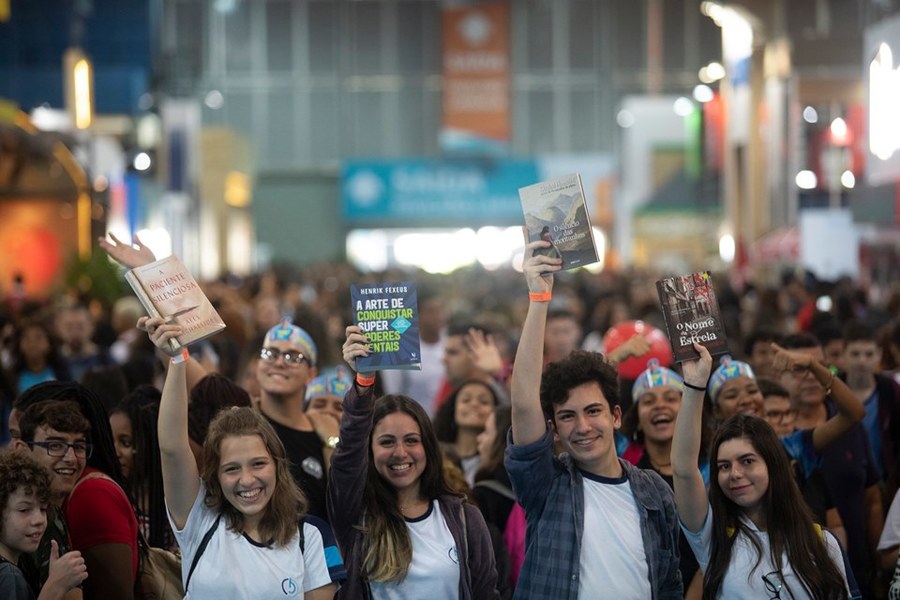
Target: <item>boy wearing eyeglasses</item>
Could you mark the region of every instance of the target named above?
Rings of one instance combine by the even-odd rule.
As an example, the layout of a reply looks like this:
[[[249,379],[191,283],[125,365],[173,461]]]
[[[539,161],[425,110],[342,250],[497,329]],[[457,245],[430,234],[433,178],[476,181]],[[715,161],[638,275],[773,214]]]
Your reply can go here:
[[[56,541],[61,556],[71,550],[67,523],[62,506],[84,471],[91,446],[88,441],[90,423],[81,413],[76,403],[61,401],[42,401],[31,406],[21,414],[18,425],[19,437],[13,441],[12,447],[21,452],[26,453],[50,473],[50,502],[55,509],[36,551],[22,557],[21,568],[30,586],[38,593],[48,579],[51,553],[51,542]],[[66,598],[81,596],[80,590],[75,590]]]
[[[291,462],[291,472],[310,503],[309,513],[327,521],[325,498],[327,471],[331,455],[338,442],[339,424],[333,419],[323,415],[311,415],[304,412],[305,389],[316,375],[317,348],[310,335],[287,318],[267,331],[257,366],[257,377],[260,387],[259,410],[269,421],[284,445]]]

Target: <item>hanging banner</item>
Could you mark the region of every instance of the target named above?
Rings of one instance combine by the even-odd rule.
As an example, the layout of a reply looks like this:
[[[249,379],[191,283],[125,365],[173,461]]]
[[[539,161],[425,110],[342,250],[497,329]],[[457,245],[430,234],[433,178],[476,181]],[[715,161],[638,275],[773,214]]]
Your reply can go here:
[[[470,6],[444,7],[442,31],[443,37],[443,95],[442,99],[443,117],[439,141],[442,149],[449,153],[495,156],[506,154],[510,139],[509,80],[509,10],[507,2]]]

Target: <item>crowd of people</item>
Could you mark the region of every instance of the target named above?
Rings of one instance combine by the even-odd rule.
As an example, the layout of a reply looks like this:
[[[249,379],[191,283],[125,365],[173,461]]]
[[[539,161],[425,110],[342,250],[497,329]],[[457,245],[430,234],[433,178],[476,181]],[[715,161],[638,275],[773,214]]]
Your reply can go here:
[[[824,283],[786,273],[776,286],[733,286],[725,276],[715,279],[730,355],[714,356],[695,342],[697,357],[677,364],[654,353],[644,333],[612,347],[605,334],[619,324],[640,321],[650,329],[664,326],[651,273],[563,271],[560,257],[540,252],[548,242],[528,243],[521,272],[462,270],[446,276],[402,272],[360,273],[347,265],[318,265],[299,271],[272,269],[258,276],[204,282],[202,286],[228,327],[172,357],[169,341],[183,332],[177,321],[145,316],[137,299],[126,296],[109,305],[80,292],[6,306],[0,311],[2,424],[0,460],[0,597],[19,599],[137,599],[151,547],[179,555],[184,598],[432,599],[531,598],[900,598],[900,289],[868,295],[848,281]],[[357,373],[355,360],[370,353],[369,338],[351,322],[349,285],[412,279],[417,283],[422,370]],[[110,238],[99,243],[112,259],[129,268],[156,260],[149,248]],[[621,367],[634,358],[642,365],[636,378]]]

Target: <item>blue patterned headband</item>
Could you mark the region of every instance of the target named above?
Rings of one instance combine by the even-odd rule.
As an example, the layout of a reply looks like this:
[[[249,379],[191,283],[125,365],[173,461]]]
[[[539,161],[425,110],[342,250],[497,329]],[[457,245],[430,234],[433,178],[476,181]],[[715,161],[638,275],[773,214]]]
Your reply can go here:
[[[721,360],[721,364],[713,373],[710,378],[707,389],[712,402],[716,403],[720,391],[726,381],[741,376],[745,376],[755,380],[755,375],[750,365],[744,362],[735,360],[729,355],[724,355]]]
[[[632,388],[632,397],[634,402],[637,402],[640,397],[652,388],[668,386],[678,390],[680,394],[683,390],[683,379],[675,372],[665,367],[661,367],[659,361],[655,358],[648,361],[648,368],[639,375],[635,381]]]
[[[305,400],[308,401],[316,397],[327,395],[333,395],[342,398],[349,388],[352,382],[342,371],[334,370],[318,376],[311,381],[306,387]]]
[[[284,317],[280,323],[269,330],[265,337],[265,342],[285,341],[299,347],[304,354],[309,360],[311,365],[315,365],[317,361],[317,348],[311,337],[306,331],[292,323],[290,318]]]

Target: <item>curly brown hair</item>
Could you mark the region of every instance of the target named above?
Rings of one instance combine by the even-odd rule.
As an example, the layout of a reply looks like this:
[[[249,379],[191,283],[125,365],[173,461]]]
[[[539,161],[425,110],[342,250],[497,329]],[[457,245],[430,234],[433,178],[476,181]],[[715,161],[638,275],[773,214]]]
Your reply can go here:
[[[10,496],[20,489],[27,495],[35,494],[42,505],[50,506],[50,475],[47,469],[29,454],[7,449],[0,452],[0,514],[5,514],[7,509]],[[2,532],[4,520],[0,519],[0,532]]]
[[[540,395],[540,402],[545,418],[555,423],[554,406],[565,403],[572,390],[586,383],[596,382],[608,403],[610,410],[620,404],[619,395],[618,376],[615,368],[608,363],[602,354],[585,351],[573,351],[567,358],[547,365],[541,378]]]
[[[200,474],[207,490],[205,501],[207,506],[219,512],[225,517],[229,529],[237,533],[242,531],[244,516],[225,499],[218,475],[221,459],[221,443],[226,437],[259,436],[275,463],[276,471],[276,484],[259,527],[263,540],[271,538],[275,546],[285,547],[297,533],[300,520],[306,513],[308,505],[305,497],[290,473],[290,463],[283,445],[273,428],[260,413],[249,407],[234,407],[220,412],[210,425],[203,447],[203,457]]]

